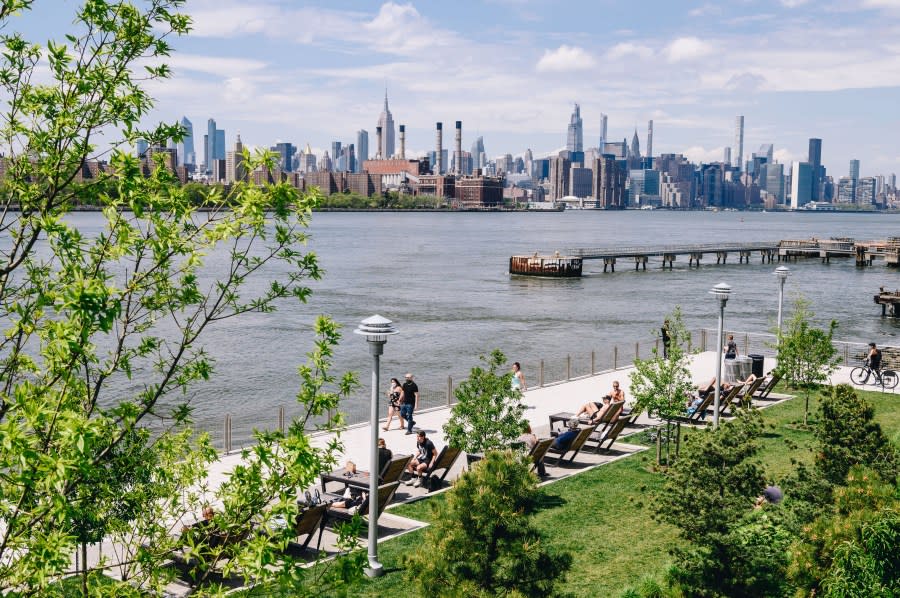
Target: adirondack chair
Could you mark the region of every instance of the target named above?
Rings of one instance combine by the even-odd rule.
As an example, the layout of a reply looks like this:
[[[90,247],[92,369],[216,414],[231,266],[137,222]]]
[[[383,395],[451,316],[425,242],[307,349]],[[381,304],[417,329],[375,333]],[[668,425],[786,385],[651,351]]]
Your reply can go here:
[[[563,449],[556,448],[552,443],[547,452],[557,455],[556,460],[556,465],[559,466],[566,455],[572,453],[568,460],[569,463],[573,462],[575,458],[591,435],[596,429],[598,424],[594,424],[580,429],[579,433],[567,447]]]
[[[602,436],[599,440],[596,447],[595,452],[599,454],[601,450],[609,451],[612,445],[624,429],[629,423],[629,418],[620,418],[609,428],[603,432]],[[608,442],[607,446],[604,449],[603,444]]]
[[[325,527],[327,508],[327,504],[321,503],[309,507],[298,514],[294,527],[295,537],[300,538],[306,536],[300,547],[305,550],[309,544],[312,537],[317,529],[319,532],[316,549],[319,550],[321,543],[322,533]]]
[[[457,459],[462,452],[460,449],[445,445],[440,452],[432,467],[431,467],[424,472],[422,481],[426,488],[432,490],[436,489],[442,485],[447,475]],[[444,472],[438,478],[436,472],[440,471]]]
[[[369,504],[368,496],[367,496],[359,506],[358,510],[336,507],[329,504],[327,510],[327,522],[344,521],[352,520],[356,512],[361,516],[369,515]],[[399,485],[399,481],[379,486],[378,491],[378,512],[376,515],[376,520],[380,516],[384,509],[391,501]]]
[[[725,411],[733,407],[733,403],[745,385],[741,384],[737,384],[731,388],[728,392],[720,395],[719,416],[720,417],[724,416]]]
[[[532,471],[538,469],[539,465],[544,459],[548,451],[554,440],[554,438],[548,438],[544,439],[540,439],[532,448],[529,454],[532,460]]]
[[[774,388],[782,378],[781,374],[776,372],[770,375],[757,391],[755,398],[759,400],[770,400],[769,395]]]
[[[381,485],[399,481],[408,463],[412,457],[411,455],[394,455],[391,460],[386,463],[379,476],[379,484]]]
[[[750,406],[752,403],[752,399],[759,388],[765,382],[765,378],[757,378],[739,394],[737,398],[741,405],[746,406]]]

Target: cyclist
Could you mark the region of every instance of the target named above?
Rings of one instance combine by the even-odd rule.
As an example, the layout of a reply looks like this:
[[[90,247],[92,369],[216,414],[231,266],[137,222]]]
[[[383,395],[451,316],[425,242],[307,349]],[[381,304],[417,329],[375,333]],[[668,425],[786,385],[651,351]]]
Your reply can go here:
[[[874,371],[878,380],[880,380],[880,369],[882,357],[881,351],[877,348],[876,343],[870,341],[869,345],[870,349],[866,359],[866,365]]]

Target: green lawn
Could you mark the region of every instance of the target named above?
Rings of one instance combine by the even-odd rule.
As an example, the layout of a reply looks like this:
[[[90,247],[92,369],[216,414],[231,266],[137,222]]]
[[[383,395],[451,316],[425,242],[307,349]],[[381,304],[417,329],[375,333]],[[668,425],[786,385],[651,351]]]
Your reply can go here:
[[[536,523],[551,544],[569,550],[575,558],[565,588],[577,596],[618,596],[626,586],[637,584],[646,575],[661,575],[669,560],[667,548],[678,540],[674,528],[652,520],[649,495],[663,483],[661,474],[652,472],[654,453],[653,449],[546,486],[541,508],[536,516]],[[777,480],[793,469],[793,461],[812,462],[813,434],[796,426],[803,421],[804,402],[802,396],[764,410],[764,419],[769,425],[761,443],[760,457],[771,480]],[[408,595],[409,589],[403,578],[402,555],[421,550],[421,531],[380,544],[379,554],[387,573],[378,580],[366,580],[354,594],[360,596],[391,596]],[[896,444],[900,439],[900,397],[878,393],[862,393],[875,405],[877,418],[887,434]],[[396,514],[427,521],[431,520],[431,503],[444,499],[439,495],[432,498],[392,509]],[[815,414],[816,402],[810,401],[811,421]]]

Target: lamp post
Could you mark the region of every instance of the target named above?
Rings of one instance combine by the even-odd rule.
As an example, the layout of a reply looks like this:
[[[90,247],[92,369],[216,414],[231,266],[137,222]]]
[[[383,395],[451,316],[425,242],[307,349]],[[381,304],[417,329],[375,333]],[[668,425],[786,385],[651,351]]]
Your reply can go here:
[[[369,474],[370,478],[369,493],[368,566],[365,570],[366,575],[370,577],[377,577],[383,575],[383,566],[378,562],[377,549],[378,489],[379,473],[378,446],[378,434],[379,414],[378,399],[380,384],[380,357],[383,353],[383,348],[388,336],[398,333],[390,320],[376,314],[362,321],[353,332],[366,337],[370,353],[373,357],[370,422],[371,430],[370,461]]]
[[[720,405],[721,383],[722,357],[724,328],[724,309],[728,299],[731,289],[728,284],[721,282],[713,287],[710,293],[714,295],[719,302],[719,309],[717,343],[717,354],[714,402],[714,409],[713,424],[714,428],[718,428]]]
[[[780,280],[778,309],[777,322],[777,330],[779,341],[781,336],[783,319],[783,309],[784,287],[786,279],[790,274],[790,270],[785,266],[779,266],[774,273]]]

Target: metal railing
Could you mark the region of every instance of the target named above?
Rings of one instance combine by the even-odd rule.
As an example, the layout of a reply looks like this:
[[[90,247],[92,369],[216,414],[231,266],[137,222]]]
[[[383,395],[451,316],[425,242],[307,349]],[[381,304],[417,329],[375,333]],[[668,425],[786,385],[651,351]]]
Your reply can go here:
[[[606,373],[631,366],[636,358],[647,359],[662,351],[661,339],[649,337],[630,343],[615,344],[609,347],[587,351],[574,352],[552,358],[525,359],[521,361],[529,388],[541,388]],[[229,412],[225,414],[221,434],[213,430],[209,431],[215,447],[227,453],[251,443],[253,429],[269,431],[279,430],[283,432],[291,419],[300,415],[300,406],[295,404],[289,406],[279,405],[271,413],[271,419],[235,422]],[[419,411],[452,406],[455,402],[454,393],[457,383],[465,377],[449,375],[443,380],[420,382]],[[776,356],[775,336],[771,334],[726,330],[724,336],[733,335],[742,355],[759,354],[768,357]],[[834,341],[844,366],[857,366],[864,362],[868,349],[865,343]],[[714,351],[716,347],[716,330],[705,328],[688,332],[687,347],[689,351]],[[368,422],[368,402],[359,398],[359,409],[345,411],[346,425],[356,425]],[[900,368],[900,349],[883,348],[883,359],[886,367]],[[325,421],[320,418],[309,422],[312,427]]]

